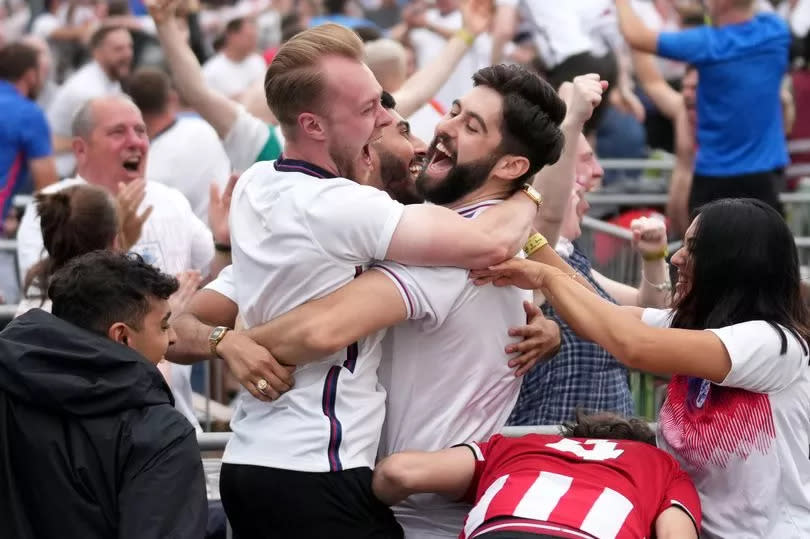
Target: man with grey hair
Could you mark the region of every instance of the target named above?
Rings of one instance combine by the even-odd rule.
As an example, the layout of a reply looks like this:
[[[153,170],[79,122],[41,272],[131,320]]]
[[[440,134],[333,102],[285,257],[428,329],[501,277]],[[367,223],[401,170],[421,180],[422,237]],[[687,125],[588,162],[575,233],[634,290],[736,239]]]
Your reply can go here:
[[[158,183],[143,180],[149,146],[146,128],[139,110],[129,98],[122,96],[109,96],[89,100],[77,112],[72,121],[72,149],[77,162],[77,176],[45,188],[43,193],[51,193],[85,182],[99,186],[118,196],[122,210],[121,215],[124,249],[128,248],[165,273],[177,275],[192,269],[207,275],[210,270],[215,276],[223,264],[230,262],[219,253],[215,261],[214,241],[208,227],[195,216],[187,199],[177,190]],[[43,240],[37,208],[29,204],[21,222],[18,233],[18,263],[21,277],[44,255]],[[200,428],[191,404],[190,367],[171,365],[169,378],[176,406],[195,427]]]

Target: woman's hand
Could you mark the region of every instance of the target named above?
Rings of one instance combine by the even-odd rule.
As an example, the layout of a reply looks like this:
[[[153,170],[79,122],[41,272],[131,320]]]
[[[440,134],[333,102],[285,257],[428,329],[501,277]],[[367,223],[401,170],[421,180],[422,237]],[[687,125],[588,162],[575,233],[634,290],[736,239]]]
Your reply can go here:
[[[630,228],[632,235],[632,246],[646,259],[661,255],[666,251],[667,245],[667,240],[666,225],[662,219],[645,217],[641,217],[632,221]]]
[[[542,287],[544,279],[556,273],[564,275],[562,271],[549,265],[516,257],[483,270],[473,270],[470,274],[476,285],[483,285],[491,283],[497,286],[515,286],[523,289],[534,290]]]

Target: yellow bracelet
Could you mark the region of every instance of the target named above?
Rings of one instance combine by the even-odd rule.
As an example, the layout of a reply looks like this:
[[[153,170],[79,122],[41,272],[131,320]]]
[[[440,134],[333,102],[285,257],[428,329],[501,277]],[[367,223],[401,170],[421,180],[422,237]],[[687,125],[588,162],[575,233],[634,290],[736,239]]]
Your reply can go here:
[[[476,38],[474,34],[465,28],[460,28],[454,35],[454,37],[458,37],[463,41],[469,46],[472,46]]]
[[[530,236],[523,249],[524,253],[528,257],[549,243],[547,240],[541,233],[535,233]]]
[[[654,253],[646,254],[642,255],[643,261],[654,261],[664,259],[669,255],[667,246],[659,251]]]

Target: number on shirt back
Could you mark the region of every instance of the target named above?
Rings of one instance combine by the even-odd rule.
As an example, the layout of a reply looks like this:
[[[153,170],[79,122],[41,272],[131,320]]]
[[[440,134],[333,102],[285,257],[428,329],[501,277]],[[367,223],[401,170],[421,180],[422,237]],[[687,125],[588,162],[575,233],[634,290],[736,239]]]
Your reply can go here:
[[[546,444],[546,446],[562,452],[575,454],[584,460],[595,461],[602,461],[618,458],[624,451],[620,449],[616,449],[616,443],[611,441],[598,439],[581,442],[573,439],[563,438],[557,442]]]

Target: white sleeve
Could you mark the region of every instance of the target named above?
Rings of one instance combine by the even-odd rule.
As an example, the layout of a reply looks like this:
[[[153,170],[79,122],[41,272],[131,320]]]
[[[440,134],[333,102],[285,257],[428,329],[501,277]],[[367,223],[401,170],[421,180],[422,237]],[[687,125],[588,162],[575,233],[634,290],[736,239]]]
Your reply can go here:
[[[782,338],[774,327],[763,321],[750,321],[718,329],[710,329],[722,342],[728,352],[731,362],[731,369],[725,379],[718,385],[740,388],[756,392],[771,393],[780,391],[790,384],[808,368],[808,354],[795,336],[782,327],[786,342],[786,352],[782,353]]]
[[[20,274],[20,283],[24,282],[26,274],[32,266],[42,259],[45,253],[38,212],[35,204],[32,200],[26,207],[17,232],[17,254],[18,266]]]
[[[339,260],[355,264],[366,264],[373,260],[383,260],[388,250],[389,245],[405,207],[400,203],[392,200],[388,194],[373,187],[361,186],[347,180],[332,183],[323,189],[306,210],[304,215],[312,237],[326,253]]]
[[[671,309],[661,309],[647,308],[643,310],[642,321],[648,326],[660,328],[668,328],[671,326],[673,313]]]
[[[88,97],[78,93],[69,80],[64,86],[58,90],[54,98],[47,111],[47,119],[54,135],[61,136],[71,136],[73,116]]]
[[[495,6],[509,6],[516,7],[520,4],[520,0],[496,0],[495,4],[497,5]]]
[[[220,271],[219,275],[212,281],[207,284],[204,288],[219,293],[235,303],[237,302],[236,297],[236,290],[233,275],[233,265],[228,265]]]
[[[209,267],[214,257],[215,253],[213,237],[210,230],[193,212],[187,201],[186,204],[188,210],[186,218],[191,230],[191,252],[190,256],[191,264],[191,268],[199,270],[205,278],[210,268]]]
[[[222,141],[224,148],[233,170],[243,172],[255,163],[271,136],[273,127],[267,124],[258,118],[250,114],[243,106],[239,105],[239,109],[236,120]]]
[[[412,320],[425,319],[424,329],[431,329],[439,326],[446,320],[461,293],[466,285],[468,272],[459,268],[406,266],[393,262],[388,261],[376,263],[371,268],[385,274],[397,287],[408,310],[407,317]]]

